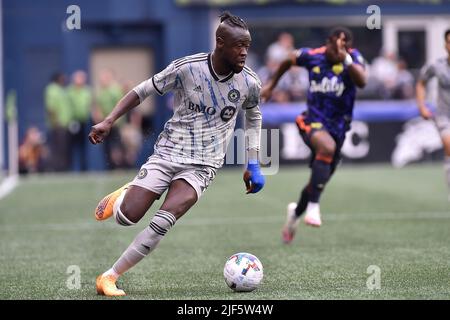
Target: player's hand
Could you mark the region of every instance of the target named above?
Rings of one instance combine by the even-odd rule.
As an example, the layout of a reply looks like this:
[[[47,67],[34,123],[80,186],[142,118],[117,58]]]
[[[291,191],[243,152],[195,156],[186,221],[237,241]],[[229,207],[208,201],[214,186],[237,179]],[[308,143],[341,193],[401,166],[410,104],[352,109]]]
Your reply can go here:
[[[256,193],[260,191],[263,187],[265,183],[265,178],[261,173],[260,168],[258,163],[257,162],[255,163],[249,163],[247,167],[247,169],[244,173],[243,179],[245,183],[247,194],[252,193]]]
[[[261,90],[260,95],[262,104],[270,100],[272,93],[273,90],[270,85],[265,85]]]
[[[432,118],[433,116],[432,112],[425,106],[422,106],[420,109],[420,115],[421,115],[423,119],[428,120]]]
[[[93,126],[92,126],[91,130],[89,134],[89,139],[92,144],[95,144],[102,143],[104,140],[109,134],[112,126],[109,122],[103,121],[99,123]]]

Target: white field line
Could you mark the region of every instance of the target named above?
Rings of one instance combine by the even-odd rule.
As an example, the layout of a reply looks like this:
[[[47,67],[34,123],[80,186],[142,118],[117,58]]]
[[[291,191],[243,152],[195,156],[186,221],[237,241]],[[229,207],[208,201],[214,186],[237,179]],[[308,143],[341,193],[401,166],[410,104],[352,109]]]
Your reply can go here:
[[[0,185],[0,199],[1,199],[5,197],[14,190],[17,185],[18,185],[19,179],[17,175],[15,175],[5,178],[5,179]]]
[[[352,221],[356,222],[379,221],[431,220],[446,220],[450,219],[450,212],[418,212],[416,213],[383,213],[377,214],[373,213],[355,214],[332,214],[323,215],[323,220],[326,224],[327,221]],[[92,222],[56,223],[17,224],[11,225],[0,225],[0,231],[42,231],[46,230],[53,231],[61,231],[98,230],[107,229],[119,228],[121,227],[111,221],[100,223],[93,221]],[[245,218],[239,217],[209,218],[199,218],[187,219],[177,223],[177,227],[202,226],[227,225],[273,224],[281,224],[284,220],[284,215],[277,216],[260,217],[256,218],[250,217]],[[136,227],[142,228],[146,224],[140,224]]]

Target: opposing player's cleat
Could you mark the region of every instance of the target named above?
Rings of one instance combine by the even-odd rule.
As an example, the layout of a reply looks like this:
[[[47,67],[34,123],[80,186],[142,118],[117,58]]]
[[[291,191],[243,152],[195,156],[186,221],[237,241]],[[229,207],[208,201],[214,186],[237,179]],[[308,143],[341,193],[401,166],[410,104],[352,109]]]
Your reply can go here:
[[[114,203],[123,191],[127,189],[129,184],[128,183],[123,186],[115,191],[109,194],[100,201],[95,210],[95,217],[97,221],[105,220],[112,216],[113,214]]]
[[[112,276],[108,275],[108,276],[99,275],[96,280],[96,288],[97,292],[99,295],[112,296],[124,296],[126,295],[124,291],[120,289],[117,288],[116,283],[116,279]]]
[[[297,204],[293,202],[288,204],[287,209],[287,213],[286,222],[282,230],[282,239],[285,244],[290,244],[292,241],[294,237],[299,224],[300,220],[296,215],[295,212],[297,205]]]
[[[320,208],[318,203],[315,203],[309,202],[306,209],[306,214],[304,220],[305,224],[315,227],[320,227],[322,223],[321,221]]]

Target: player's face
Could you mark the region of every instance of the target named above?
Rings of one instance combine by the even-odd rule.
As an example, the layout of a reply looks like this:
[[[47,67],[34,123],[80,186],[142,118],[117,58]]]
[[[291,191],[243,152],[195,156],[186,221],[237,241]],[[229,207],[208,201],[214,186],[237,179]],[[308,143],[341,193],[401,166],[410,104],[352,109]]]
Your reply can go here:
[[[243,70],[248,53],[249,48],[251,43],[251,37],[249,31],[239,28],[234,28],[233,30],[225,40],[224,38],[224,59],[230,69],[235,73],[239,73]]]
[[[341,62],[345,59],[346,53],[349,48],[349,43],[346,38],[345,33],[342,32],[338,37],[334,37],[330,39],[328,39],[326,47],[326,55],[328,60],[333,64]]]

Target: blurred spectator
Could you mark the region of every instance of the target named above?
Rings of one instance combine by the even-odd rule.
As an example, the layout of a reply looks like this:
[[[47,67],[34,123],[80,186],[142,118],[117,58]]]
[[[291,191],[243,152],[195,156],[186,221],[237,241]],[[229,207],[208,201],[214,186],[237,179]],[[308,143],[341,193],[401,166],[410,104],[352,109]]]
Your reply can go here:
[[[61,73],[56,73],[52,78],[52,82],[45,87],[44,97],[47,114],[47,121],[51,155],[51,169],[57,171],[65,171],[69,169],[70,163],[69,153],[70,137],[68,128],[71,120],[71,105],[64,87],[65,81],[65,76]]]
[[[99,79],[100,81],[100,88],[95,98],[94,122],[97,123],[103,120],[113,109],[117,103],[122,97],[124,94],[121,87],[117,82],[111,70],[104,69],[100,73]],[[105,139],[104,144],[108,169],[113,169],[122,167],[123,163],[123,150],[120,138],[120,127],[125,123],[125,116],[117,120],[110,132],[108,139]]]
[[[19,172],[23,174],[40,172],[44,171],[45,165],[46,160],[48,155],[48,151],[45,145],[43,136],[40,130],[36,127],[32,127],[27,130],[23,141],[19,148]]]
[[[396,80],[396,84],[394,89],[393,96],[394,99],[412,99],[415,94],[414,84],[415,86],[415,80],[412,74],[408,69],[406,61],[401,58],[398,62],[398,71]]]
[[[379,96],[383,99],[387,99],[391,98],[396,86],[396,82],[398,74],[398,64],[397,59],[395,53],[389,52],[383,50],[382,55],[374,59],[371,66],[370,71],[371,79],[376,82],[377,89]]]
[[[274,89],[270,102],[283,103],[293,101],[305,100],[309,81],[307,70],[299,67],[293,67],[282,76],[276,89]],[[269,46],[266,55],[266,64],[257,71],[258,75],[264,85],[274,74],[281,62],[283,62],[294,49],[294,38],[288,33],[281,33],[279,36],[277,41]]]
[[[87,85],[87,75],[85,71],[77,70],[72,74],[71,83],[67,90],[67,93],[71,104],[72,112],[72,116],[69,128],[71,139],[71,151],[72,163],[75,164],[76,168],[85,171],[87,168],[87,152],[86,148],[87,138],[87,130],[90,118],[92,105],[92,95],[91,90]]]
[[[124,125],[121,129],[121,137],[123,145],[124,153],[124,166],[127,168],[134,168],[137,164],[137,160],[138,154],[141,148],[143,140],[143,135],[141,129],[142,115],[138,110],[134,110],[129,113],[129,122]]]
[[[273,43],[268,47],[266,56],[266,60],[274,63],[279,65],[280,63],[288,57],[289,53],[294,50],[294,39],[292,35],[286,32],[282,32],[278,37],[277,41]]]

